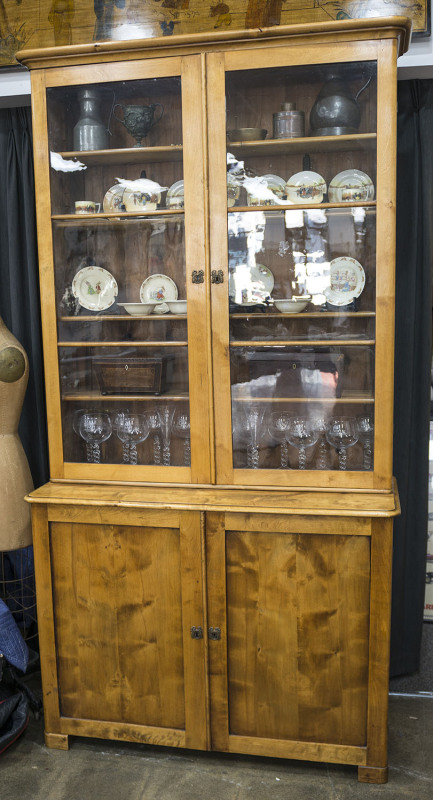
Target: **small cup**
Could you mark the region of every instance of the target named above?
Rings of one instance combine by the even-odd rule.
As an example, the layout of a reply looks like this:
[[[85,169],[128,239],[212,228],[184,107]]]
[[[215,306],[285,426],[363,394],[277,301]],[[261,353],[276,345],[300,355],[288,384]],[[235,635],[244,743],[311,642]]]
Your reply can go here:
[[[92,201],[83,200],[75,201],[75,214],[90,214],[99,213],[101,208],[101,203],[96,203]]]

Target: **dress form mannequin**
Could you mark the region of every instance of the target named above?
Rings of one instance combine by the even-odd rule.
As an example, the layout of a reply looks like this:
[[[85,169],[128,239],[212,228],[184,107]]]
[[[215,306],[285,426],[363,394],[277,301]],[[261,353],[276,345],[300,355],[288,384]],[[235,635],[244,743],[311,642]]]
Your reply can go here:
[[[23,498],[34,488],[27,459],[18,434],[18,426],[28,379],[29,368],[25,351],[18,341],[9,331],[0,316],[0,551],[8,551],[26,547],[32,543],[30,508]]]

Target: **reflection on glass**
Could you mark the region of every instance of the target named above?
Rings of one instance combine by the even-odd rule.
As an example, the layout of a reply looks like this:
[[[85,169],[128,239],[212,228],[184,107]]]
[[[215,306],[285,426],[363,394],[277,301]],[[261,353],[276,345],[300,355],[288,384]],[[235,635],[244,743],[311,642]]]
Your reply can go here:
[[[367,471],[372,470],[373,460],[374,423],[372,417],[368,416],[362,416],[357,419],[357,425],[359,438],[363,445],[363,469]]]
[[[123,462],[136,465],[138,461],[137,445],[145,440],[148,436],[150,427],[145,415],[141,414],[131,414],[125,413],[123,414],[118,414],[116,418],[117,422],[116,431],[118,437],[123,445]]]
[[[354,445],[358,440],[358,430],[354,419],[347,417],[334,417],[329,420],[326,431],[326,435],[328,442],[337,450],[339,461],[339,470],[347,470],[347,452],[348,448]]]
[[[112,432],[112,424],[108,413],[104,412],[84,412],[81,416],[79,426],[79,432],[81,436],[86,442],[86,453],[88,462],[96,463],[100,463],[101,455],[100,445],[110,437]]]
[[[307,454],[306,451],[316,443],[319,437],[319,432],[314,426],[310,419],[306,417],[296,417],[290,418],[286,434],[288,442],[299,450],[298,459],[298,465],[299,469],[306,469]]]

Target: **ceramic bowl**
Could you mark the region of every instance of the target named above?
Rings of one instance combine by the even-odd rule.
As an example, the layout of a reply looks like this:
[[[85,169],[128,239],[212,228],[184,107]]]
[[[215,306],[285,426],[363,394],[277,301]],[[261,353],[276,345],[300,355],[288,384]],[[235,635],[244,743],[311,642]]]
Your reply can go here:
[[[286,195],[289,202],[296,204],[317,204],[322,202],[327,189],[325,180],[321,175],[313,171],[305,170],[291,176],[287,182],[286,187]]]
[[[175,301],[167,301],[167,305],[171,313],[178,314],[186,314],[187,310],[187,300],[177,300]]]
[[[156,303],[118,303],[119,306],[124,308],[127,313],[131,315],[146,315],[152,313]]]
[[[303,295],[305,296],[294,297],[287,299],[274,300],[274,304],[277,310],[283,313],[298,313],[304,310],[310,301],[311,299],[311,295]]]
[[[265,139],[267,135],[267,130],[258,128],[240,128],[238,129],[234,129],[227,131],[227,135],[230,141],[254,141],[258,140]]]

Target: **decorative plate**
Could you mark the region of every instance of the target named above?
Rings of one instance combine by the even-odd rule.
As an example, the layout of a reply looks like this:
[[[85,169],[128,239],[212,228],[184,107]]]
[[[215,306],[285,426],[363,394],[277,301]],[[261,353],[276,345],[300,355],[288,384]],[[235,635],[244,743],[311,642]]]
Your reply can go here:
[[[122,202],[125,208],[125,210],[129,212],[152,211],[156,210],[158,204],[161,200],[161,194],[149,194],[125,188],[123,192]]]
[[[117,212],[123,212],[126,210],[123,201],[124,187],[119,184],[116,184],[109,189],[106,193],[103,200],[103,209],[106,213]]]
[[[166,204],[168,208],[174,208],[179,209],[184,207],[184,180],[180,180],[176,182],[168,189],[166,197]]]
[[[245,264],[241,264],[230,270],[229,277],[229,297],[235,304],[248,306],[263,303],[270,295],[274,286],[274,276],[270,269],[264,265],[258,264],[251,266]]]
[[[72,291],[74,295],[78,300],[81,306],[89,310],[96,311],[104,310],[110,307],[118,293],[118,287],[115,278],[106,270],[97,266],[88,266],[78,271],[72,282]]]
[[[279,176],[271,174],[267,174],[260,177],[260,182],[266,183],[267,188],[275,195],[275,199],[273,202],[272,198],[264,200],[254,195],[254,192],[248,193],[247,201],[248,205],[268,205],[277,204],[282,201],[283,196],[285,193],[286,182]]]
[[[155,303],[154,313],[158,314],[167,313],[169,309],[165,301],[177,300],[178,296],[178,288],[172,279],[168,276],[161,274],[153,274],[143,281],[140,290],[140,299],[142,303],[147,302],[151,302]]]
[[[343,306],[347,305],[355,298],[359,297],[365,286],[365,273],[363,268],[359,262],[352,258],[348,257],[340,257],[330,261],[330,287],[326,288],[324,292],[328,302],[332,305],[337,306]]]
[[[365,173],[359,170],[353,169],[349,169],[339,173],[331,180],[328,190],[328,197],[330,202],[356,202],[374,200],[374,186],[370,177]]]
[[[324,178],[319,174],[313,171],[305,170],[292,175],[287,182],[285,187],[285,191],[289,202],[296,204],[312,204],[321,203],[327,187]]]

